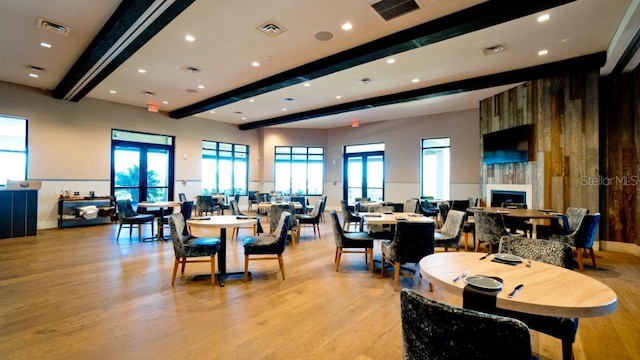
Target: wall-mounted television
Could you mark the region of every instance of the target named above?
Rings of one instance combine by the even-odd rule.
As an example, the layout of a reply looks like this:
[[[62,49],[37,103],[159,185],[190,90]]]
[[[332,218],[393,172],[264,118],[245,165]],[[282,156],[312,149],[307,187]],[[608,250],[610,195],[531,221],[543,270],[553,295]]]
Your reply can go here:
[[[483,164],[501,164],[508,163],[525,162],[529,161],[530,151],[530,144],[532,128],[532,124],[528,124],[507,129],[485,134],[483,136]]]

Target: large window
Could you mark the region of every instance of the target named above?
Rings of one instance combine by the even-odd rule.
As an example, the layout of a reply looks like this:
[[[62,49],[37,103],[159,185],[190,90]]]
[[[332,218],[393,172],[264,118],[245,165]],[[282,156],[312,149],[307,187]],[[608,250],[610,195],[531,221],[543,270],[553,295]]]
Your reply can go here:
[[[275,191],[285,194],[298,195],[319,195],[323,194],[324,175],[324,148],[318,147],[300,147],[278,146],[275,149]]]
[[[248,155],[249,147],[246,145],[242,145],[209,141],[203,141],[202,160],[202,186],[203,194],[222,193],[229,195],[247,195],[248,173]]]
[[[450,138],[439,138],[423,139],[421,149],[422,154],[421,158],[422,162],[422,184],[421,195],[432,197],[436,199],[450,199]]]
[[[112,130],[112,156],[111,189],[112,195],[117,199],[130,199],[135,204],[141,201],[160,201],[173,200],[174,178],[174,137],[170,136],[131,132],[119,130]]]
[[[0,165],[0,185],[4,185],[7,180],[27,180],[27,119],[0,116]]]
[[[344,146],[344,192],[343,197],[350,203],[354,203],[356,198],[366,197],[373,201],[380,201],[384,200],[384,157],[385,143],[372,143],[374,144],[351,145]]]

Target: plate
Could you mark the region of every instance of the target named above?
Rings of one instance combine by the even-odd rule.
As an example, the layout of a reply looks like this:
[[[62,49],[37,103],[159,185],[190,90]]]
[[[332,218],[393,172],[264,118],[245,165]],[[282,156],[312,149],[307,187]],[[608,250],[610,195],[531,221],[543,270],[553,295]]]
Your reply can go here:
[[[502,261],[509,262],[522,262],[522,257],[506,253],[496,253],[495,255],[494,253],[494,258]]]
[[[472,286],[480,289],[489,290],[500,290],[502,287],[502,283],[492,278],[487,277],[483,276],[469,276],[465,278],[465,279],[468,284]]]

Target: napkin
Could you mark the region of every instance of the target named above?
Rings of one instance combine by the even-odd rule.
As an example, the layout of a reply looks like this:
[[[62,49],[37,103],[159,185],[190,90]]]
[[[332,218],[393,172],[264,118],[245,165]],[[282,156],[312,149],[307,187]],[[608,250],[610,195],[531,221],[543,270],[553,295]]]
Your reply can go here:
[[[521,262],[512,262],[499,259],[494,257],[491,261],[494,262],[504,264],[515,266]]]
[[[501,289],[497,290],[489,290],[477,288],[467,284],[463,290],[463,308],[485,312],[492,312],[496,307],[496,298]],[[498,277],[488,276],[502,283],[504,283],[502,279]]]

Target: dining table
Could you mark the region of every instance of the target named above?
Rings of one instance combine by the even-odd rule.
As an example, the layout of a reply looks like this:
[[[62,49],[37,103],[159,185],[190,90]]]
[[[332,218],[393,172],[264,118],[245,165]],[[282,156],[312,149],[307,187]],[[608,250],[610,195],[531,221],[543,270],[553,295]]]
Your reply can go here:
[[[481,257],[478,253],[458,252],[449,252],[445,253],[436,253],[425,257],[419,262],[420,274],[433,286],[462,297],[468,279],[472,276],[497,277],[502,280],[501,290],[496,297],[496,308],[532,314],[575,318],[604,316],[615,311],[617,307],[617,294],[605,284],[584,274],[554,265],[524,259],[520,262],[508,263],[492,261],[496,254]],[[521,285],[514,296],[508,295]]]
[[[243,271],[228,272],[226,268],[226,250],[227,246],[226,239],[227,228],[242,227],[249,226],[258,222],[257,217],[251,216],[229,215],[217,215],[219,216],[198,217],[187,220],[186,223],[190,230],[193,228],[214,229],[219,229],[220,233],[220,248],[218,252],[218,276],[220,286],[224,288],[226,278],[231,275],[245,276]],[[203,277],[207,277],[207,275],[197,275],[198,278]]]
[[[268,215],[269,209],[270,209],[272,205],[288,205],[290,202],[260,202],[258,205],[258,211],[259,213],[266,212]],[[291,202],[294,205],[295,210],[301,210],[303,209],[303,205],[299,202]]]
[[[158,209],[157,226],[157,240],[169,240],[164,237],[163,224],[162,222],[165,215],[165,210],[170,209],[176,207],[180,207],[181,203],[177,201],[147,201],[138,203],[138,208],[143,208],[149,210]]]
[[[364,225],[396,225],[398,221],[419,222],[436,222],[433,218],[424,216],[421,214],[414,213],[396,212],[391,212],[387,213],[358,213],[362,220],[360,223],[360,231],[364,231]]]

